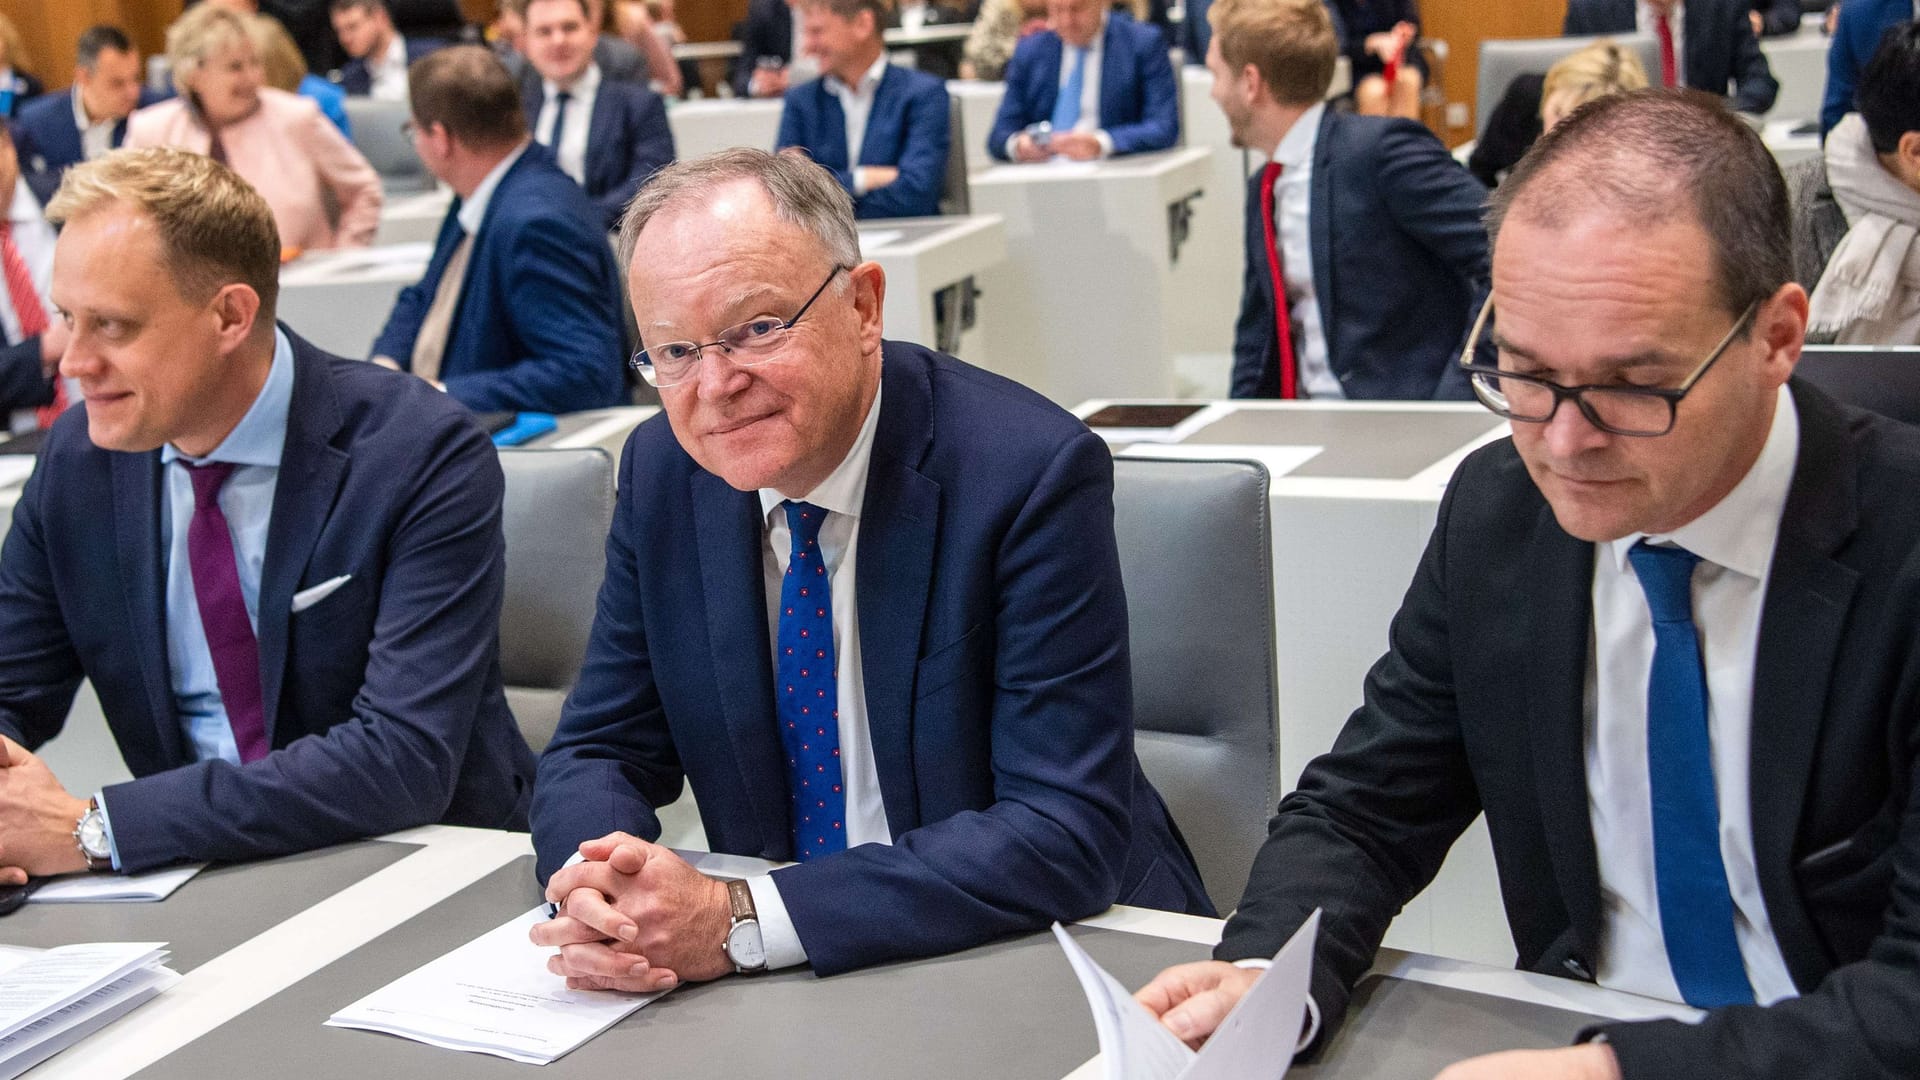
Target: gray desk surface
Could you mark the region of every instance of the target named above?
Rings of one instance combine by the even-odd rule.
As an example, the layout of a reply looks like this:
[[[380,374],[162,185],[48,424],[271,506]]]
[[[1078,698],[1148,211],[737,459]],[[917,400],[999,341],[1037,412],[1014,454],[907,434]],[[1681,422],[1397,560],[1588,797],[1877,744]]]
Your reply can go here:
[[[149,903],[31,904],[0,920],[0,942],[42,947],[93,941],[165,941],[173,953],[168,965],[183,974],[418,850],[417,845],[383,841],[363,841],[263,862],[210,868],[195,876],[165,901]]]
[[[1599,1019],[1556,1008],[1382,976],[1369,976],[1358,986],[1346,1024],[1315,1062],[1297,1064],[1287,1075],[1315,1080],[1395,1080],[1430,1077],[1451,1063],[1496,1050],[1568,1046],[1579,1031]]]
[[[1257,445],[1322,445],[1326,450],[1290,473],[1291,477],[1325,477],[1406,480],[1504,422],[1490,413],[1409,412],[1378,416],[1364,411],[1304,410],[1241,410],[1229,414],[1186,437],[1184,444]]]

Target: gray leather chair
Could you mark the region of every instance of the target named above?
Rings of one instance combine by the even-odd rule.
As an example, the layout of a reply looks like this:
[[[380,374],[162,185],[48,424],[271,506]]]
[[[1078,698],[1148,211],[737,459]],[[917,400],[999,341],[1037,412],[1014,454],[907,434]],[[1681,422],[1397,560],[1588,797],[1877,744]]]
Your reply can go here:
[[[939,204],[939,212],[944,215],[965,215],[970,213],[970,194],[963,106],[959,99],[950,96],[950,148]]]
[[[1275,634],[1268,474],[1259,463],[1119,459],[1115,461],[1115,528],[1128,601],[1137,754],[1195,855],[1204,884],[1222,915],[1237,906],[1280,792],[1275,676]]]
[[[506,565],[505,590],[500,637],[502,666],[509,704],[529,744],[538,753],[550,739],[583,660],[604,568],[604,547],[611,520],[614,496],[614,461],[603,449],[504,449],[499,452],[505,478],[503,521]]]
[[[348,96],[344,102],[352,132],[353,142],[381,178],[383,189],[389,193],[404,193],[427,190],[435,183],[402,126],[410,119],[410,109],[406,103],[378,101],[366,97]]]
[[[1475,112],[1476,138],[1483,137],[1492,112],[1514,78],[1523,74],[1546,74],[1558,60],[1595,42],[1609,38],[1624,47],[1636,50],[1650,78],[1657,80],[1660,72],[1660,57],[1657,43],[1651,35],[1621,34],[1616,35],[1529,39],[1484,40],[1480,43]]]

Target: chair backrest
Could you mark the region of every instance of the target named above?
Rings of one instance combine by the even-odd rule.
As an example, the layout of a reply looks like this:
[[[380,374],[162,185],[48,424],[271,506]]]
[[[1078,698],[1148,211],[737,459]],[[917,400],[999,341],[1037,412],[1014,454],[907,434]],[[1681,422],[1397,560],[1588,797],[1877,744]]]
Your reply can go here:
[[[964,112],[961,100],[950,95],[950,145],[939,205],[941,214],[958,216],[969,214],[971,209]]]
[[[1530,39],[1507,39],[1485,40],[1480,43],[1475,112],[1476,138],[1483,136],[1492,112],[1514,78],[1523,74],[1546,74],[1558,60],[1598,41],[1610,39],[1624,48],[1636,50],[1650,78],[1657,79],[1660,71],[1660,56],[1657,43],[1651,35],[1621,34],[1615,35]]]
[[[1137,752],[1147,776],[1160,792],[1193,852],[1208,892],[1223,914],[1237,905],[1279,796],[1279,760],[1275,676],[1275,619],[1268,473],[1259,463],[1117,459],[1115,463],[1115,527],[1128,604]]]
[[[364,96],[347,96],[345,105],[355,145],[381,178],[383,188],[390,193],[424,190],[431,187],[434,181],[402,127],[410,119],[410,108],[406,103],[375,100]]]
[[[529,744],[538,752],[550,739],[584,656],[604,568],[604,545],[611,522],[614,495],[613,460],[602,448],[576,449],[504,449],[499,452],[505,478],[503,517],[506,569],[500,639],[501,665],[511,707]]]
[[[1824,346],[1805,345],[1795,375],[1842,402],[1909,423],[1920,423],[1920,348],[1904,347]]]

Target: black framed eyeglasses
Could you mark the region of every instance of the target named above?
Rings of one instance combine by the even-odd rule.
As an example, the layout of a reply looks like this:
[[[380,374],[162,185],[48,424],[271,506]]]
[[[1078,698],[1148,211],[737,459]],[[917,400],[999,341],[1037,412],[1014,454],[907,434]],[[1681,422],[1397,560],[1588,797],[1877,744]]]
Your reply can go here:
[[[777,359],[789,332],[804,316],[838,274],[852,268],[837,264],[791,319],[783,320],[769,316],[759,317],[722,330],[715,341],[703,344],[686,341],[665,342],[636,352],[629,362],[648,384],[657,388],[667,388],[691,379],[705,350],[717,347],[725,351],[734,365],[741,367],[757,366]]]
[[[1511,372],[1473,359],[1487,326],[1492,322],[1494,307],[1491,295],[1482,308],[1459,360],[1481,404],[1505,419],[1528,423],[1550,422],[1563,400],[1572,400],[1589,423],[1603,431],[1628,437],[1657,437],[1670,433],[1676,421],[1678,405],[1747,327],[1757,311],[1760,301],[1751,303],[1715,347],[1676,388],[1611,385],[1566,386],[1540,377]]]

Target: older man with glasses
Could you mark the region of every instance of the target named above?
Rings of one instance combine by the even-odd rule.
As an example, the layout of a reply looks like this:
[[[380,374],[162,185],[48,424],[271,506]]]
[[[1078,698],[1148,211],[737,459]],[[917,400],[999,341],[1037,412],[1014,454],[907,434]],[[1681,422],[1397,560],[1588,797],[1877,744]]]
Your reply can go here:
[[[1483,403],[1512,421],[1512,436],[1463,462],[1359,711],[1281,805],[1214,961],[1167,970],[1138,995],[1177,1035],[1199,1043],[1253,978],[1242,962],[1272,955],[1315,908],[1323,909],[1304,1046],[1327,1040],[1395,914],[1436,875],[1451,843],[1484,811],[1520,967],[1706,1009],[1702,1022],[1603,1023],[1570,1048],[1497,1054],[1450,1066],[1444,1078],[1890,1077],[1920,1074],[1920,788],[1915,783],[1920,687],[1920,513],[1913,510],[1920,432],[1837,404],[1791,377],[1807,324],[1807,294],[1792,280],[1785,185],[1759,138],[1725,110],[1688,92],[1644,91],[1587,104],[1545,137],[1494,195],[1492,297],[1477,330],[1497,347],[1493,361],[1462,360]]]
[[[533,826],[541,877],[561,913],[532,932],[573,987],[643,990],[804,963],[823,974],[959,949],[1124,903],[1197,913],[1211,910],[1189,852],[1134,756],[1125,609],[1112,522],[1112,457],[1076,419],[1021,386],[914,345],[882,341],[883,270],[860,259],[850,195],[805,156],[739,149],[668,167],[644,188],[622,222],[621,249],[643,347],[634,365],[660,391],[665,413],[635,431],[623,454],[606,573],[585,665],[539,770]],[[712,850],[798,864],[731,884],[706,877],[658,845],[658,814],[692,783]]]

